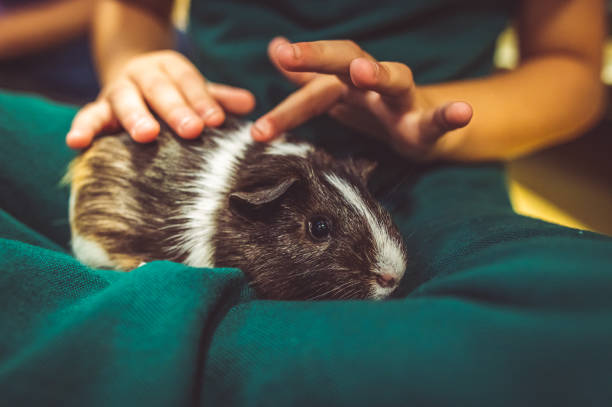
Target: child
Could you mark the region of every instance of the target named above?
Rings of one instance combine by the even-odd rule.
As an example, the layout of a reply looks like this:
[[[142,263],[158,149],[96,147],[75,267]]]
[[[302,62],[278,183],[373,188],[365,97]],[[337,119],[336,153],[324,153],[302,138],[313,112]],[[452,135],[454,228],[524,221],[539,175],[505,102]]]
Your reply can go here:
[[[508,201],[503,168],[498,164],[460,165],[444,163],[411,167],[411,160],[388,153],[379,161],[383,167],[398,159],[399,178],[379,173],[376,180],[393,184],[383,197],[409,248],[409,266],[395,299],[388,301],[266,301],[255,298],[241,272],[235,269],[196,269],[170,262],[152,262],[127,273],[87,268],[66,253],[68,194],[54,187],[72,156],[62,141],[76,109],[0,92],[0,173],[3,177],[0,192],[0,327],[0,388],[6,405],[177,405],[364,406],[409,405],[609,405],[612,328],[611,238],[515,215]],[[194,64],[170,50],[169,1],[102,1],[95,18],[96,53],[103,89],[97,100],[77,113],[67,140],[75,149],[87,146],[98,131],[124,126],[138,142],[153,141],[160,127],[151,114],[154,110],[184,138],[197,137],[205,126],[220,126],[226,114],[254,113],[253,137],[264,142],[322,112],[333,117],[308,121],[300,130],[349,153],[361,143],[360,131],[376,135],[406,157],[468,160],[505,159],[577,136],[598,119],[604,103],[598,76],[600,46],[604,34],[603,1],[576,0],[502,1],[320,1],[258,2],[201,0],[192,2],[191,35],[198,51]],[[491,75],[491,58],[496,37],[513,15],[518,19],[523,61],[516,71]],[[296,91],[280,77],[274,66],[301,88]],[[264,52],[271,37],[282,34],[296,43],[278,37]],[[329,42],[334,38],[350,38],[356,42]]]
[[[230,81],[256,91],[261,106],[269,111],[253,127],[253,137],[261,141],[269,140],[319,114],[326,113],[345,124],[381,138],[403,155],[420,159],[437,158],[476,161],[511,158],[577,137],[596,122],[604,110],[604,91],[599,78],[602,45],[605,33],[604,1],[543,1],[484,5],[477,1],[464,3],[456,9],[443,1],[425,5],[404,2],[359,6],[337,2],[336,13],[317,17],[294,3],[295,10],[286,13],[252,5],[241,9],[238,5],[194,2],[191,25],[200,56],[198,67],[176,53],[165,51],[171,43],[168,19],[171,1],[104,1],[96,14],[96,50],[101,80],[104,87],[98,99],[78,112],[67,138],[69,147],[84,148],[101,129],[123,125],[138,142],[152,141],[160,129],[150,112],[158,113],[181,137],[196,137],[205,126],[218,126],[223,122],[225,111],[241,114],[253,109],[253,96],[246,91],[207,82],[197,68],[210,79]],[[517,69],[510,72],[490,74],[490,58],[494,39],[511,15],[516,18],[520,38],[522,61]],[[269,77],[271,73],[260,56],[253,55],[261,42],[279,32],[305,42],[291,43],[283,38],[275,38],[267,47],[271,62],[289,79],[302,87],[280,104]],[[357,41],[329,41],[337,37],[361,39]],[[342,12],[354,16],[352,24]]]

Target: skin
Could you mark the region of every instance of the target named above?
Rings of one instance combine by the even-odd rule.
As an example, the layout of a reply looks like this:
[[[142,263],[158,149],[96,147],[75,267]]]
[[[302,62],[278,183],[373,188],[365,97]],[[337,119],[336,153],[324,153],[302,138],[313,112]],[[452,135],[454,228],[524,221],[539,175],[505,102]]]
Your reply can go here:
[[[281,36],[272,40],[268,49],[269,58],[284,76],[300,87],[271,111],[256,121],[251,133],[257,141],[268,141],[318,115],[324,113],[388,143],[401,154],[414,159],[448,159],[464,161],[505,160],[572,139],[580,135],[600,118],[605,107],[604,89],[599,77],[602,47],[605,35],[605,2],[601,0],[525,0],[520,4],[517,22],[520,41],[521,63],[517,69],[480,79],[421,86],[415,84],[409,67],[399,62],[378,61],[353,42],[344,40],[291,43]],[[223,114],[202,119],[204,112],[211,107],[242,114],[253,108],[254,98],[244,90],[225,88],[224,97],[199,74],[189,62],[168,51],[160,53],[149,52],[169,46],[148,32],[156,26],[159,38],[163,38],[163,19],[150,17],[146,37],[136,41],[137,33],[129,33],[130,27],[139,27],[134,22],[96,31],[102,79],[106,85],[99,100],[79,111],[67,140],[69,146],[79,148],[88,145],[95,134],[109,126],[122,124],[137,141],[151,141],[160,129],[147,109],[145,101],[183,137],[195,137],[205,125],[216,126],[223,121]],[[171,74],[167,74],[165,85],[153,85],[153,78],[162,82],[163,73],[151,73],[155,66],[188,74],[190,87],[181,83]],[[101,5],[96,21],[102,21],[105,7],[114,7],[118,14],[147,14],[137,8],[109,1]],[[116,56],[102,51],[112,37],[121,36],[125,51]],[[199,89],[192,96],[189,89]]]
[[[95,0],[63,0],[44,4],[22,7],[12,10],[0,16],[0,61],[23,56],[57,45],[86,32],[90,24]],[[69,19],[64,18],[69,15]]]
[[[254,108],[255,98],[249,91],[207,81],[192,63],[179,53],[169,50],[172,45],[173,32],[169,19],[169,7],[159,7],[167,13],[161,16],[138,7],[117,1],[100,1],[95,11],[93,25],[95,59],[102,88],[99,97],[93,102],[83,107],[76,115],[65,141],[72,148],[86,148],[97,133],[122,128],[127,130],[136,142],[152,142],[159,134],[160,126],[151,113],[152,109],[171,126],[182,138],[196,138],[206,126],[220,126],[225,119],[225,112],[244,115]]]
[[[280,36],[271,42],[268,51],[270,58],[279,70],[290,80],[302,86],[270,112],[255,122],[252,132],[254,139],[261,141],[272,140],[284,131],[296,127],[312,117],[326,112],[345,124],[391,144],[398,152],[417,159],[426,155],[439,138],[446,133],[468,124],[472,116],[472,107],[466,102],[446,102],[439,106],[423,99],[423,95],[417,91],[410,69],[404,64],[393,62],[379,62],[351,41],[322,41],[292,44]]]

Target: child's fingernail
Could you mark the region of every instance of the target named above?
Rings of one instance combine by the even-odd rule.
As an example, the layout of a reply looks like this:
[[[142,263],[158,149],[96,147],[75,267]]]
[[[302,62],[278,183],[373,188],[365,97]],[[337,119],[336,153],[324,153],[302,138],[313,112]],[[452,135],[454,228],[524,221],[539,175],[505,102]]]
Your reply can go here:
[[[207,125],[219,125],[222,120],[223,119],[222,114],[218,109],[213,108],[209,108],[209,109],[205,111],[203,115],[203,119]]]
[[[293,54],[296,59],[300,58],[302,53],[301,54],[301,49],[299,46],[295,45],[291,45],[292,51],[293,49]]]
[[[130,133],[133,137],[137,137],[143,134],[154,130],[156,124],[146,117],[142,117],[136,121],[131,130]]]
[[[194,124],[196,124],[196,120],[192,117],[190,116],[186,116],[188,117],[183,118],[179,124],[178,129],[179,133],[184,134],[182,133],[189,132],[191,128],[193,128]]]
[[[373,68],[374,76],[378,76],[379,72],[379,65],[375,62],[371,62],[371,64]]]
[[[268,120],[260,119],[254,123],[253,128],[254,126],[254,135],[257,140],[263,141],[269,139],[272,135],[272,128]]]
[[[300,58],[301,54],[301,50],[299,46],[286,43],[280,43],[276,48],[277,53],[281,54],[285,54],[286,57],[292,57],[296,59]]]

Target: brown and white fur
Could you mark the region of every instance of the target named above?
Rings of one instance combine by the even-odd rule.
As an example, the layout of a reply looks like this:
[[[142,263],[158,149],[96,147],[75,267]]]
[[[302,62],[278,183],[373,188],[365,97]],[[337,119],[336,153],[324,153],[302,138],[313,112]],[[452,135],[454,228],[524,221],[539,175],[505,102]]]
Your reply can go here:
[[[198,140],[182,140],[164,127],[157,141],[146,145],[134,143],[126,133],[100,137],[72,163],[67,178],[71,183],[70,215],[73,251],[79,260],[93,267],[129,270],[154,260],[172,260],[196,267],[237,267],[245,272],[252,286],[261,297],[280,299],[385,298],[396,288],[406,269],[406,255],[402,239],[390,216],[372,197],[366,188],[367,178],[374,166],[369,162],[350,159],[338,160],[308,143],[279,140],[269,144],[254,143],[250,137],[249,124],[231,121],[221,129],[207,129]],[[326,236],[315,237],[312,224],[328,226]]]

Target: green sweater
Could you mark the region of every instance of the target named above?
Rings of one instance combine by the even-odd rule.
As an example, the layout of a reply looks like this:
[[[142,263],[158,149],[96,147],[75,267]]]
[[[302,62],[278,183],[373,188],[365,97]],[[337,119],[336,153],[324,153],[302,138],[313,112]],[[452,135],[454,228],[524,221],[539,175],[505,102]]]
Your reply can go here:
[[[493,55],[497,37],[507,25],[515,9],[514,1],[506,0],[357,0],[269,1],[247,2],[235,0],[193,0],[191,6],[191,24],[189,29],[194,45],[193,58],[204,75],[211,80],[244,87],[253,91],[257,98],[256,116],[265,112],[283,99],[294,87],[281,76],[269,61],[266,51],[268,42],[275,36],[282,35],[293,41],[307,41],[337,39],[351,39],[377,59],[383,61],[397,61],[405,63],[413,70],[415,81],[421,84],[486,75],[491,71]]]

